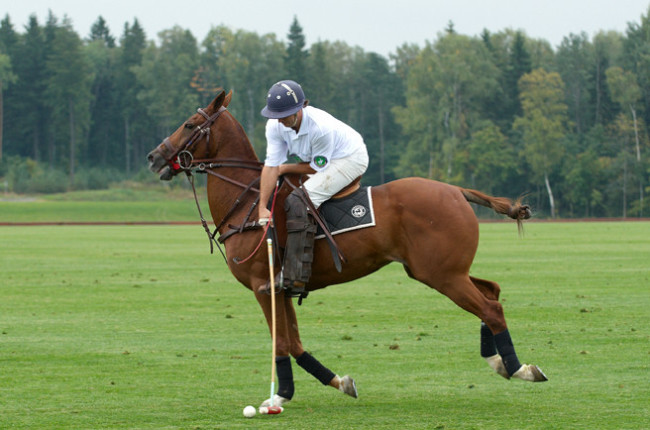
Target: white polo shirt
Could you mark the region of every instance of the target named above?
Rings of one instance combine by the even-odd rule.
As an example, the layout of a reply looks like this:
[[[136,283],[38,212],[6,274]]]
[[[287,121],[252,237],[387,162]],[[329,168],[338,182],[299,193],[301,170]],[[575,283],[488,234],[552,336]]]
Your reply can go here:
[[[284,126],[276,119],[268,119],[266,126],[266,132],[267,148],[265,166],[278,166],[294,156],[298,158],[303,162],[309,162],[311,167],[318,172],[327,168],[331,160],[345,158],[359,151],[366,151],[364,142],[360,134],[351,127],[324,111],[307,105],[302,111],[303,113],[300,129],[297,133],[292,129]]]

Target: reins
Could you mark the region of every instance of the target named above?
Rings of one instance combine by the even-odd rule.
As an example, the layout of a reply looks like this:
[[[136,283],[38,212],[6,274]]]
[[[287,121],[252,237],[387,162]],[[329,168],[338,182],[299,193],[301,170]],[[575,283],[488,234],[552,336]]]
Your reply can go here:
[[[184,170],[192,189],[194,198],[200,217],[202,225],[209,238],[211,255],[214,251],[213,243],[216,244],[226,264],[228,264],[226,256],[219,243],[224,241],[226,237],[220,237],[218,242],[215,238],[216,234],[242,202],[243,197],[250,191],[259,193],[259,189],[254,187],[260,180],[260,176],[247,185],[212,170],[221,167],[233,167],[246,168],[256,170],[261,170],[261,162],[250,160],[238,160],[228,159],[226,160],[216,159],[210,160],[192,160],[189,166],[180,165],[180,169]],[[243,190],[239,195],[229,210],[215,228],[213,232],[211,232],[202,212],[195,187],[193,172],[195,170],[199,173],[210,174],[229,183],[243,188]],[[259,195],[247,214],[246,219],[250,218],[250,215],[259,202]],[[243,231],[246,225],[245,221],[240,227],[239,233]],[[264,239],[268,225],[262,237]],[[255,226],[260,226],[256,222]],[[253,253],[257,252],[257,247]]]
[[[271,221],[270,221],[273,217],[275,207],[276,199],[278,192],[279,188],[279,184],[276,184],[275,190],[274,190],[270,212],[271,212],[269,220],[265,225],[263,234],[258,244],[253,251],[249,256],[241,260],[235,257],[233,260],[236,264],[243,264],[254,256],[257,252],[261,246],[267,236],[268,231],[271,225]]]

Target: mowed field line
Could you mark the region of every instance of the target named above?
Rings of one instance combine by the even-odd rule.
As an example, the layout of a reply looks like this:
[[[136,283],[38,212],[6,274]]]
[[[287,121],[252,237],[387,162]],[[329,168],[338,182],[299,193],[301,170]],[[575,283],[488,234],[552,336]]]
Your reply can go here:
[[[398,264],[390,265],[367,278],[314,293],[297,310],[303,341],[310,352],[339,374],[349,373],[356,378],[361,398],[354,400],[321,385],[295,365],[296,395],[281,416],[245,419],[240,412],[247,404],[257,405],[268,395],[270,342],[267,328],[253,295],[232,278],[219,254],[210,255],[205,232],[197,225],[141,225],[0,227],[0,283],[0,428],[478,428],[482,429],[561,428],[650,428],[649,390],[650,336],[650,222],[593,222],[587,223],[528,223],[521,239],[513,223],[481,223],[481,242],[471,274],[500,282],[507,321],[521,360],[539,365],[551,380],[541,385],[505,380],[492,372],[479,356],[478,321],[436,292],[408,278]]]

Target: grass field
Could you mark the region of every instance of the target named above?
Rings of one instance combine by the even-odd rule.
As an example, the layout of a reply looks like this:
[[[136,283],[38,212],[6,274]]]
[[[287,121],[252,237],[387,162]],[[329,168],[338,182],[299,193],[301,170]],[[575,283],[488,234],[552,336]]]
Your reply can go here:
[[[633,429],[650,428],[650,289],[650,222],[529,223],[521,240],[513,223],[481,224],[481,242],[472,274],[500,282],[506,315],[521,361],[539,365],[551,380],[541,384],[507,381],[492,372],[479,355],[479,322],[442,296],[407,278],[399,265],[392,265],[365,279],[312,294],[297,311],[305,347],[335,372],[355,376],[361,398],[354,400],[320,384],[294,364],[297,394],[281,416],[246,419],[240,414],[246,404],[258,405],[269,393],[270,342],[264,319],[251,293],[232,279],[219,254],[211,255],[201,226],[76,226],[0,227],[2,285],[0,289],[0,428],[161,428],[440,429]]]
[[[40,223],[101,222],[107,223],[116,222],[169,222],[173,221],[190,222],[199,221],[195,202],[190,191],[178,187],[170,189],[163,186],[151,186],[144,188],[115,188],[97,191],[82,191],[59,194],[27,197],[10,195],[0,199],[0,223]],[[200,202],[205,207],[207,216],[207,203],[204,197],[205,191],[199,189]]]

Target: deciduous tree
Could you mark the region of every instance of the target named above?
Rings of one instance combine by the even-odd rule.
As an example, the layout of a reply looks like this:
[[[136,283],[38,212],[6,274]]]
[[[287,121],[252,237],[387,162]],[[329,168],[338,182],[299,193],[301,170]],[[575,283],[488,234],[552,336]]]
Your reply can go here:
[[[564,153],[563,141],[566,133],[567,115],[568,108],[564,102],[564,84],[559,74],[555,72],[547,72],[541,68],[521,77],[519,84],[523,116],[517,118],[514,123],[514,128],[522,133],[524,157],[531,167],[531,172],[535,181],[543,181],[547,191],[551,213],[551,217],[555,218],[556,208],[553,193],[549,179],[550,175],[559,164]]]

